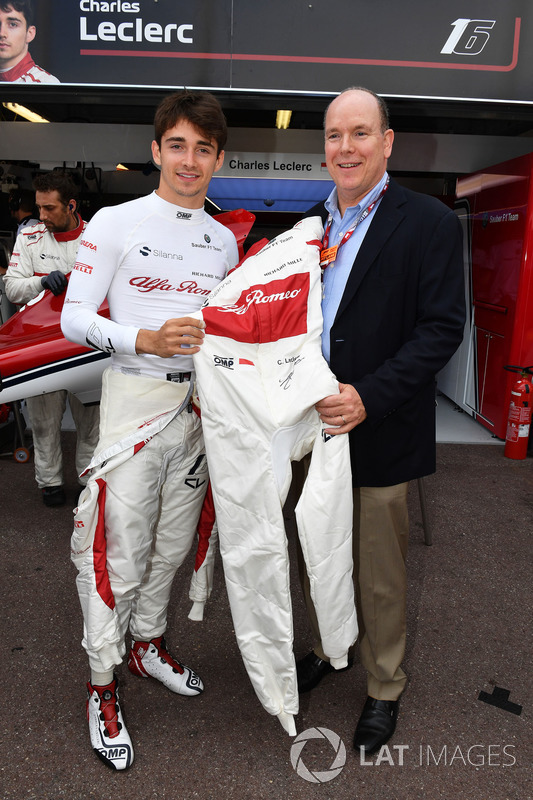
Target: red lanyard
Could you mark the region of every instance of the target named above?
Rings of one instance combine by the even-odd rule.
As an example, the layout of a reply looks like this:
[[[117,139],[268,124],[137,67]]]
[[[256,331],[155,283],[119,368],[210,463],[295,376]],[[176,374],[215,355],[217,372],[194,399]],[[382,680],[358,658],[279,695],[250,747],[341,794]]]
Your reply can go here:
[[[359,224],[367,218],[387,190],[389,183],[389,178],[379,195],[363,212],[359,218],[354,223],[345,233],[340,243],[329,248],[329,235],[332,223],[332,215],[329,214],[323,239],[323,246],[321,252],[320,266],[324,269],[335,261],[338,249],[349,239]]]

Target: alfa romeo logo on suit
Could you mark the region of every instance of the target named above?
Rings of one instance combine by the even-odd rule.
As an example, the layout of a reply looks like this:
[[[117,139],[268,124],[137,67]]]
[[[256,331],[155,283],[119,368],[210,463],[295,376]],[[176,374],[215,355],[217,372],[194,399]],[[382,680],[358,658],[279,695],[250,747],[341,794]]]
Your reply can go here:
[[[325,783],[337,777],[342,770],[346,762],[346,750],[344,744],[338,735],[334,732],[326,728],[318,727],[307,729],[296,737],[292,746],[290,756],[292,766],[300,777],[309,782],[316,783]],[[321,771],[311,771],[303,762],[302,752],[306,743],[309,739],[324,739],[330,743],[333,749],[335,755],[328,769]]]

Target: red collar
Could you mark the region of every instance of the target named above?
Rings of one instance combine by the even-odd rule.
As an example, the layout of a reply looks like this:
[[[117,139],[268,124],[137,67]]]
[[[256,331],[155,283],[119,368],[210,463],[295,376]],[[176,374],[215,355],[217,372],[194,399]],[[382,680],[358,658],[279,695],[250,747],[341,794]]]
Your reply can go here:
[[[53,233],[54,238],[59,242],[65,242],[72,241],[78,238],[83,232],[84,222],[77,213],[78,223],[77,227],[70,231]]]
[[[35,65],[35,63],[29,52],[28,52],[21,61],[9,70],[0,73],[0,81],[7,82],[13,82],[19,78]]]

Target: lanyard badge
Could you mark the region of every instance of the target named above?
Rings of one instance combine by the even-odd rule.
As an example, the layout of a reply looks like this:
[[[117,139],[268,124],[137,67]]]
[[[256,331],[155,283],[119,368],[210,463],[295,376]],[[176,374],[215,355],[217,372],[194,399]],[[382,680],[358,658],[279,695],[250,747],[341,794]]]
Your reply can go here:
[[[388,178],[386,183],[379,195],[363,212],[359,218],[354,223],[346,232],[339,244],[329,247],[329,235],[332,222],[332,218],[331,213],[328,218],[323,240],[323,245],[320,256],[320,265],[323,270],[329,266],[333,266],[336,259],[338,250],[351,236],[358,226],[372,211],[376,205],[388,189],[389,181]]]
[[[321,250],[320,259],[320,265],[323,270],[331,263],[335,262],[337,252],[339,245],[336,245],[332,247],[325,247]]]

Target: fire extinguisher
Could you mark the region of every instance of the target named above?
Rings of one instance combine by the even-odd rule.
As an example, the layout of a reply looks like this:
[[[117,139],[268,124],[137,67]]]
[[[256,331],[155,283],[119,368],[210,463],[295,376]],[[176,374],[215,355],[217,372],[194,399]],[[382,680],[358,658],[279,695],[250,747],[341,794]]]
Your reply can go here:
[[[526,459],[533,405],[533,385],[532,381],[533,371],[533,366],[523,367],[508,365],[504,368],[509,371],[518,373],[520,377],[512,387],[508,418],[504,456],[513,459]]]

